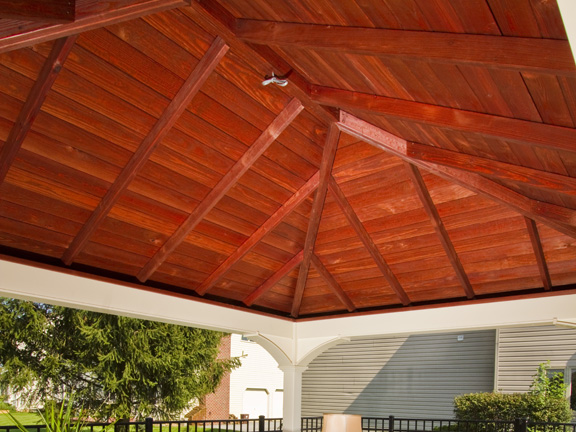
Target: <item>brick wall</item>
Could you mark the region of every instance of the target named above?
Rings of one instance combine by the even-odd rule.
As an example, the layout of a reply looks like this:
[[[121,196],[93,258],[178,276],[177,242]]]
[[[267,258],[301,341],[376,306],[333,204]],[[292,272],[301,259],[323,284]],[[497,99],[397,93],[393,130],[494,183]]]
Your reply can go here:
[[[205,420],[221,420],[229,418],[230,404],[230,373],[227,373],[223,378],[220,385],[217,389],[215,393],[206,396],[205,405]],[[230,358],[231,354],[231,337],[229,335],[221,339],[219,358]]]

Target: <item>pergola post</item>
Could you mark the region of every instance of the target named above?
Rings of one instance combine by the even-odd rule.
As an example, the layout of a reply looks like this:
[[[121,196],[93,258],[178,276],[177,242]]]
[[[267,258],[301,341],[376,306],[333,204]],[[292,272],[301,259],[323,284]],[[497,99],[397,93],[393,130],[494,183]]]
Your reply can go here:
[[[307,368],[307,366],[293,365],[278,366],[283,371],[284,375],[283,408],[283,431],[288,432],[301,432],[301,417],[302,395],[302,377],[303,373]]]

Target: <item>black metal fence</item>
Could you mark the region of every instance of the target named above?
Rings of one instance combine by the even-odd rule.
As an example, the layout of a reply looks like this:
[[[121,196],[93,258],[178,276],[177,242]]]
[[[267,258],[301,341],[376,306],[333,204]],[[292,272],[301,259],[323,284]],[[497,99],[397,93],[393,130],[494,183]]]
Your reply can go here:
[[[183,421],[159,421],[148,418],[143,421],[115,423],[88,423],[82,428],[82,432],[282,432],[282,418],[267,418],[261,416],[256,419]],[[41,424],[37,425],[27,425],[25,426],[29,432],[46,432],[45,427]],[[17,426],[13,425],[5,426],[0,426],[0,432],[19,432]]]
[[[533,422],[527,419],[518,419],[514,421],[468,421],[449,419],[432,419],[398,418],[391,416],[387,417],[362,417],[362,432],[576,432],[576,423],[545,423]],[[321,432],[323,417],[303,417],[301,426],[302,432]]]
[[[362,417],[362,426],[363,432],[576,432],[576,423],[543,423],[533,422],[526,419],[519,419],[515,421],[468,421],[449,419],[430,419],[400,418],[390,417]],[[87,423],[81,432],[282,432],[282,418],[267,418],[261,416],[257,419],[185,421],[159,421],[148,418],[144,421],[120,423]],[[302,417],[301,432],[322,432],[323,417]],[[26,427],[29,432],[46,432],[44,425],[31,425]],[[18,432],[17,426],[0,426],[0,432]]]

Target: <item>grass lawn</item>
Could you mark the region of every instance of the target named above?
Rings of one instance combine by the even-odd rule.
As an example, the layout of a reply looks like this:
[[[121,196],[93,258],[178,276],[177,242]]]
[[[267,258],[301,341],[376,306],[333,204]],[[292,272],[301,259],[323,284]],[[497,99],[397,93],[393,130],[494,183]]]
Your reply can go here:
[[[42,420],[39,414],[35,413],[14,412],[13,414],[24,426],[31,425],[42,424]],[[216,428],[212,429],[208,428],[204,429],[199,424],[195,429],[192,425],[190,428],[190,432],[232,432],[232,430],[228,431],[225,429],[218,429]],[[13,426],[14,424],[10,417],[6,414],[0,414],[0,426]],[[159,425],[154,425],[153,432],[170,432],[170,430],[165,423],[161,429]],[[137,428],[131,427],[129,432],[135,432]],[[173,427],[171,432],[178,432],[177,427]],[[115,432],[113,427],[107,430],[110,432]],[[182,426],[181,432],[186,432],[186,428]],[[95,428],[94,431],[101,431],[101,428]],[[86,432],[91,432],[89,428],[85,428]],[[236,431],[240,432],[240,428]]]
[[[16,418],[24,425],[32,425],[42,423],[40,415],[36,413],[15,412],[11,414]],[[10,425],[14,425],[14,424],[10,417],[6,414],[0,414],[0,426]]]

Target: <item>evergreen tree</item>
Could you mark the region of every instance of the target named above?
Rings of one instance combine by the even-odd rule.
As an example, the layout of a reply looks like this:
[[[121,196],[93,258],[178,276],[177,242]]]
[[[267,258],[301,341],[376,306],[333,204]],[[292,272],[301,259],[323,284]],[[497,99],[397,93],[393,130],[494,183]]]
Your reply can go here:
[[[21,392],[31,401],[46,400],[58,400],[65,394],[73,395],[75,402],[97,419],[141,418],[152,415],[157,418],[167,418],[179,415],[195,399],[200,399],[215,390],[225,373],[240,365],[240,359],[217,359],[220,341],[223,333],[156,322],[4,298],[0,298],[0,383],[1,389]]]

